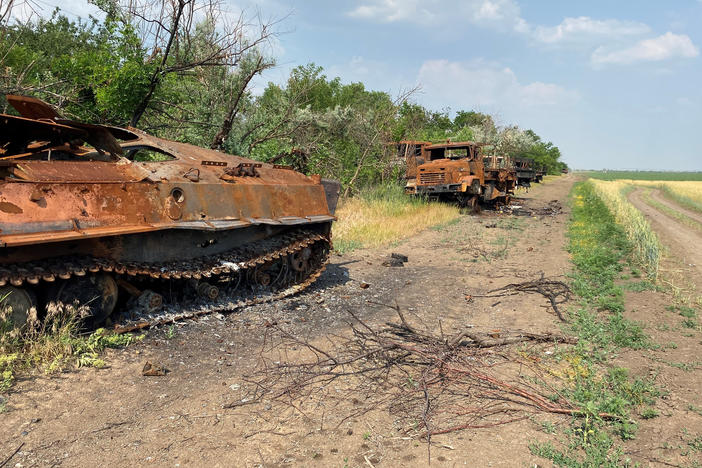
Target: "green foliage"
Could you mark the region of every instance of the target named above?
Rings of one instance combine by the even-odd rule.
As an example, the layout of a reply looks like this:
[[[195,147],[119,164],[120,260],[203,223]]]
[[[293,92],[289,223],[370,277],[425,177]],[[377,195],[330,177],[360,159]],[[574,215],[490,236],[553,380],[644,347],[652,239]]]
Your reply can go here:
[[[533,143],[524,150],[518,152],[514,155],[521,158],[528,158],[533,160],[535,167],[544,167],[548,174],[560,174],[563,169],[567,168],[567,165],[559,160],[561,156],[560,150],[551,142],[544,142],[536,133],[528,129],[525,133],[533,139]]]
[[[204,57],[217,56],[221,36],[215,19],[205,16],[194,24],[181,27],[168,56],[160,40],[147,35],[134,18],[124,14],[116,0],[91,0],[106,13],[106,19],[71,20],[57,9],[51,17],[24,24],[12,24],[0,30],[0,90],[4,93],[31,93],[55,106],[66,117],[91,122],[122,126],[132,123],[158,136],[266,161],[292,165],[296,169],[309,174],[315,173],[340,180],[350,194],[357,193],[365,186],[397,179],[403,172],[389,142],[404,139],[426,140],[435,142],[473,140],[492,145],[493,149],[509,156],[527,155],[553,172],[560,170],[560,150],[550,143],[543,143],[535,133],[514,127],[499,128],[489,115],[474,111],[459,110],[452,119],[449,110],[435,111],[404,99],[394,100],[386,93],[366,89],[363,83],[343,84],[339,78],[328,78],[321,67],[311,63],[294,68],[284,84],[269,83],[260,96],[254,96],[249,89],[250,79],[275,63],[254,46],[235,59],[236,65],[199,60]]]
[[[73,21],[60,14],[57,8],[49,19],[40,18],[36,23],[16,24],[7,29],[5,39],[0,44],[0,54],[6,54],[4,62],[6,73],[2,82],[2,93],[16,93],[26,88],[35,88],[33,95],[53,103],[57,96],[61,96],[61,111],[68,116],[80,119],[122,125],[127,123],[135,105],[144,95],[153,66],[145,62],[145,54],[133,29],[129,25],[109,19],[102,23],[93,18],[89,22]]]

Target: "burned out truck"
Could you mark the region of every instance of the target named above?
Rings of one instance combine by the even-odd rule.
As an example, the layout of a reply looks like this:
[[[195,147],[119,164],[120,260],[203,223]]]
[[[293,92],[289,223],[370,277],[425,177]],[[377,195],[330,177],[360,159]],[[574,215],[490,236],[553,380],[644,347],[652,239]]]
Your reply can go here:
[[[485,176],[485,182],[487,186],[493,185],[500,192],[506,194],[498,201],[506,205],[509,204],[517,184],[517,179],[516,170],[509,156],[493,154],[493,155],[483,157]]]
[[[477,209],[479,202],[496,203],[505,203],[509,196],[505,185],[490,176],[486,179],[484,160],[478,144],[470,141],[434,144],[420,143],[414,142],[414,165],[407,165],[407,179],[405,191],[409,194],[426,196],[432,199],[439,199],[456,202],[463,206],[468,206]]]
[[[517,179],[517,185],[522,187],[529,188],[532,182],[536,181],[536,172],[533,166],[534,162],[532,159],[526,158],[515,158],[514,163]]]

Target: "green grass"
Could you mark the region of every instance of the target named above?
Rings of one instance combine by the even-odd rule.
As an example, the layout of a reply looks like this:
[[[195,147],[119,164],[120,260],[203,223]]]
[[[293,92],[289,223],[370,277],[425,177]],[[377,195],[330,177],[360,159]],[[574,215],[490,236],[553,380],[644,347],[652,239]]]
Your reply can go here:
[[[677,172],[655,171],[585,171],[581,172],[590,178],[610,181],[622,179],[639,180],[668,181],[702,181],[702,172]]]
[[[680,305],[673,305],[666,307],[666,310],[673,312],[676,312],[683,317],[682,326],[686,328],[695,329],[699,329],[700,327],[698,314],[696,309],[692,307]]]
[[[633,464],[623,454],[619,442],[635,437],[637,427],[631,416],[639,413],[650,419],[655,411],[651,406],[660,393],[651,380],[631,377],[626,369],[612,365],[610,361],[621,348],[644,349],[653,346],[640,325],[625,318],[623,314],[625,308],[622,286],[616,284],[633,256],[633,248],[625,232],[588,182],[574,185],[572,217],[568,232],[570,252],[575,269],[571,274],[571,287],[580,299],[580,306],[570,310],[567,331],[579,337],[575,347],[553,355],[562,366],[559,374],[568,377],[559,393],[586,410],[587,418],[574,418],[558,443],[531,444],[530,448],[533,454],[551,460],[556,466],[577,467],[608,467],[629,466]],[[612,414],[614,418],[604,419],[596,416],[602,412]]]
[[[80,312],[71,306],[52,306],[48,308],[47,315],[41,323],[28,326],[22,329],[13,329],[6,322],[0,323],[0,392],[7,391],[12,385],[17,375],[35,370],[51,373],[70,367],[92,367],[101,368],[107,365],[103,358],[104,349],[123,347],[141,339],[145,335],[115,334],[104,329],[99,329],[89,334],[81,333]]]

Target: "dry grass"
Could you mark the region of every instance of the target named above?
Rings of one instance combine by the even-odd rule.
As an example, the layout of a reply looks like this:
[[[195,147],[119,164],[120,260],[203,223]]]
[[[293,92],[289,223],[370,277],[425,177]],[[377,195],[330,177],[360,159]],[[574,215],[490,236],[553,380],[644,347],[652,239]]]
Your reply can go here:
[[[625,192],[633,181],[606,181],[590,179],[590,182],[593,186],[598,196],[605,204],[615,218],[616,222],[623,227],[629,240],[633,245],[636,259],[647,271],[649,278],[653,279],[657,278],[661,251],[660,242],[645,217],[626,199]]]
[[[623,179],[617,182],[620,182],[632,185],[647,187],[660,189],[667,197],[690,209],[702,212],[702,181],[673,181],[651,180],[635,180]]]
[[[357,197],[343,200],[336,214],[339,220],[335,223],[333,228],[335,249],[342,252],[359,248],[376,247],[388,244],[411,236],[429,227],[450,222],[457,219],[460,214],[459,207],[442,203],[428,202],[422,199],[411,198],[403,193],[401,187],[382,187],[364,193]]]

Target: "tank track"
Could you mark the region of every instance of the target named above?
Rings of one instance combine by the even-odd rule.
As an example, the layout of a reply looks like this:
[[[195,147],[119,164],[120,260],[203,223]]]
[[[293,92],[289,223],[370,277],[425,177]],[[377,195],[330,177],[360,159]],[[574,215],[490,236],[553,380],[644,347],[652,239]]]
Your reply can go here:
[[[99,272],[113,273],[126,278],[157,280],[219,279],[228,275],[238,275],[237,287],[243,277],[256,268],[311,247],[317,251],[308,271],[296,282],[277,291],[264,288],[252,288],[247,291],[239,291],[235,288],[235,295],[224,291],[216,300],[193,299],[184,304],[165,304],[161,310],[150,312],[135,306],[120,314],[114,331],[122,333],[192,318],[216,312],[231,311],[253,305],[274,301],[300,292],[313,283],[325,269],[331,244],[328,237],[315,232],[301,230],[266,239],[220,254],[183,261],[160,263],[126,263],[88,256],[50,259],[46,261],[0,267],[0,286],[9,285],[20,287],[26,283],[33,285],[43,282],[52,282]]]

